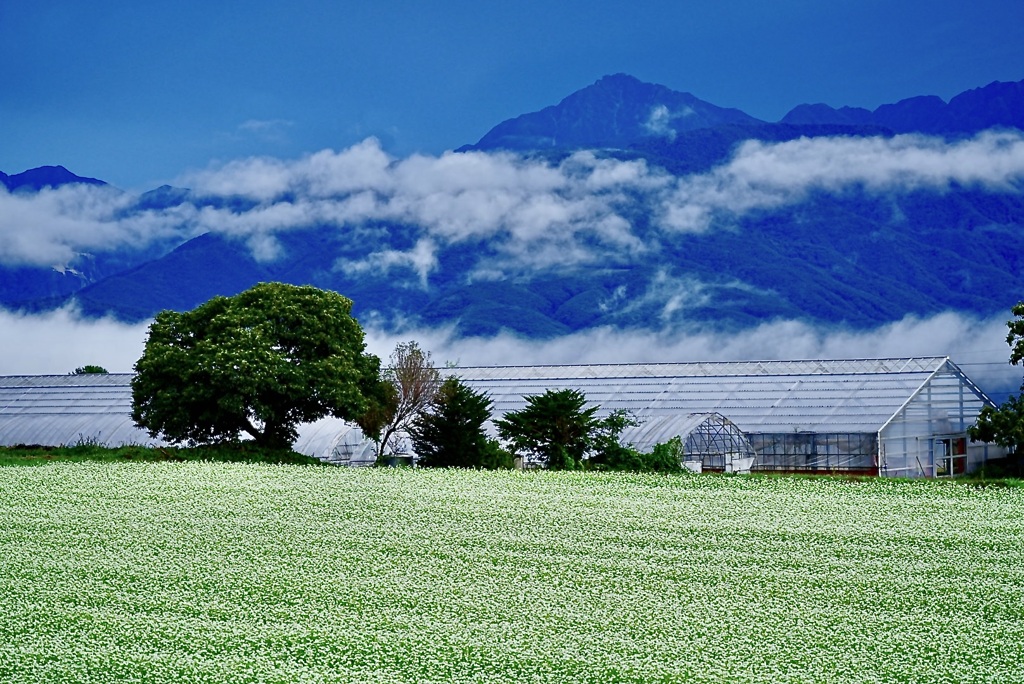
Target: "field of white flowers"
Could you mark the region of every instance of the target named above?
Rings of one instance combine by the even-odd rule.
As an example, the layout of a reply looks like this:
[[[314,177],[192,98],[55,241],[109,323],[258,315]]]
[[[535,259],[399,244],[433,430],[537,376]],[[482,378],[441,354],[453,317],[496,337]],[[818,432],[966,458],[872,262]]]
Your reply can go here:
[[[822,479],[438,471],[194,463],[67,464],[0,468],[0,681],[8,684],[53,682],[1024,682],[1024,490],[934,482],[847,482]]]

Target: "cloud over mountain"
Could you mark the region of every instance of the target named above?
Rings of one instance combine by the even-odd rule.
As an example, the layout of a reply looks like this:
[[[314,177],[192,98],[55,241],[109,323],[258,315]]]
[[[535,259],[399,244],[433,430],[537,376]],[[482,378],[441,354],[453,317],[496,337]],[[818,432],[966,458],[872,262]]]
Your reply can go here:
[[[69,263],[75,256],[83,252],[143,246],[154,241],[177,235],[185,237],[196,210],[188,205],[159,210],[133,211],[135,198],[106,186],[71,184],[56,188],[46,187],[35,193],[11,193],[0,186],[0,264],[49,266]]]
[[[772,208],[801,201],[813,190],[840,192],[849,187],[861,187],[871,192],[905,192],[923,188],[943,192],[952,185],[981,186],[996,190],[1010,190],[1024,181],[1024,135],[1019,132],[984,132],[971,139],[954,142],[917,135],[904,135],[887,138],[834,137],[806,138],[778,143],[769,143],[753,140],[743,143],[729,162],[709,172],[680,178],[665,204],[665,225],[683,230],[702,230],[707,228],[715,216],[725,213],[737,216],[752,210]]]
[[[941,192],[954,184],[1008,190],[1024,181],[1024,135],[1018,132],[986,133],[956,143],[917,135],[866,138],[842,137],[806,138],[781,143],[745,142],[728,162],[706,173],[675,177],[641,160],[618,160],[583,151],[555,163],[504,153],[467,152],[393,159],[372,139],[340,152],[325,150],[294,162],[263,158],[238,161],[185,178],[200,197],[239,197],[253,203],[246,210],[204,208],[197,218],[197,229],[250,238],[322,223],[339,226],[386,220],[420,227],[425,237],[439,245],[478,240],[496,241],[503,256],[518,267],[543,267],[569,260],[575,263],[597,262],[614,253],[618,258],[638,257],[651,249],[650,234],[640,235],[634,222],[637,216],[661,231],[701,231],[711,229],[716,217],[736,218],[748,212],[802,201],[810,192],[855,187],[878,193],[926,188]],[[423,274],[425,243],[416,242],[418,256],[408,255]]]
[[[954,184],[1002,190],[1019,188],[1024,178],[1024,134],[1017,132],[986,133],[954,143],[922,136],[805,138],[776,144],[750,140],[740,146],[728,162],[703,173],[676,177],[642,160],[620,160],[582,150],[556,162],[500,152],[469,152],[393,159],[372,138],[342,151],[324,150],[296,160],[257,158],[236,161],[188,175],[181,180],[193,190],[191,200],[163,208],[137,209],[133,197],[104,186],[68,185],[31,194],[0,191],[0,259],[6,264],[50,265],[69,262],[77,253],[143,245],[148,241],[212,232],[247,241],[258,260],[271,261],[280,255],[274,237],[291,230],[324,225],[347,231],[377,221],[414,226],[420,237],[407,246],[385,245],[367,257],[366,265],[408,263],[421,280],[439,265],[433,251],[454,244],[488,240],[494,249],[493,263],[479,265],[480,270],[534,268],[638,259],[656,248],[667,232],[712,230],[718,218],[728,223],[749,212],[800,202],[815,190],[838,192],[854,187],[877,193],[925,188],[942,192]]]

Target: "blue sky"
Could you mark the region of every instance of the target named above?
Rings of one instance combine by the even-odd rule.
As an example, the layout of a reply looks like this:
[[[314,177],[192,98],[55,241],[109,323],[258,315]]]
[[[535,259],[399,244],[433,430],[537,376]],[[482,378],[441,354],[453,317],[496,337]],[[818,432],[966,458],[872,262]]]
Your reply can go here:
[[[813,144],[756,146],[706,174],[675,178],[645,166],[580,156],[573,171],[498,155],[440,155],[474,141],[505,119],[551,105],[608,74],[623,72],[773,122],[801,102],[872,108],[915,95],[952,96],[993,82],[1024,80],[1024,3],[1020,0],[731,0],[606,2],[602,0],[471,2],[194,1],[0,0],[0,172],[57,164],[128,190],[145,191],[166,182],[192,188],[202,196],[247,196],[256,204],[250,212],[202,210],[188,204],[142,215],[123,212],[132,195],[74,186],[32,196],[0,194],[0,264],[58,265],[98,247],[132,246],[215,231],[245,241],[257,258],[274,259],[278,235],[299,225],[393,220],[422,226],[422,236],[410,250],[382,248],[346,268],[390,269],[429,279],[440,246],[467,238],[501,236],[511,265],[525,267],[545,259],[596,258],[579,245],[603,244],[620,251],[642,247],[614,206],[615,191],[644,194],[672,230],[704,230],[703,219],[721,209],[742,213],[797,200],[816,187],[889,187],[909,183],[1003,183],[1024,178],[1024,135],[937,144],[924,140],[815,140]],[[978,320],[951,312],[859,332],[816,328],[793,321],[767,322],[749,337],[682,336],[659,329],[659,319],[639,333],[596,331],[543,343],[497,338],[486,345],[450,338],[444,329],[409,332],[439,358],[491,364],[512,357],[535,363],[575,361],[857,357],[949,354],[1017,384],[1020,370],[1006,365],[1005,319]],[[84,319],[68,307],[38,315],[0,311],[0,373],[64,372],[89,362],[126,372],[141,352],[146,326]],[[662,297],[668,317],[682,291],[700,293],[701,283],[671,282],[638,296]],[[385,330],[370,330],[371,349],[385,358],[397,340]],[[576,232],[601,231],[604,241],[574,242]]]
[[[817,102],[873,108],[912,95],[933,94],[945,98],[995,80],[1014,81],[1024,78],[1024,3],[1019,0],[774,0],[717,0],[625,3],[590,0],[495,2],[452,0],[444,2],[330,2],[319,0],[225,2],[11,1],[0,2],[0,170],[11,173],[46,164],[62,164],[78,174],[101,178],[126,189],[145,190],[211,164],[258,155],[291,159],[326,148],[338,150],[375,135],[390,154],[437,153],[475,141],[501,120],[546,106],[610,73],[625,72],[767,120],[777,120],[796,104]]]

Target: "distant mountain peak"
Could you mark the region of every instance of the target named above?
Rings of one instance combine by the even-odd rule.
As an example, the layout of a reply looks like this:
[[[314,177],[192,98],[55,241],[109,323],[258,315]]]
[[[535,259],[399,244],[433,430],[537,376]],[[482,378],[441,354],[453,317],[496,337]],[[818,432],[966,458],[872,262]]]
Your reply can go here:
[[[818,125],[827,124],[850,125],[870,125],[872,121],[872,113],[869,109],[850,107],[845,106],[837,109],[823,103],[797,105],[779,123],[791,125]]]
[[[489,131],[477,144],[466,146],[462,150],[490,150],[495,149],[524,150],[596,148],[625,148],[639,141],[655,137],[673,138],[680,132],[723,125],[753,125],[763,123],[736,109],[721,108],[700,99],[689,93],[674,91],[662,85],[647,83],[627,74],[618,73],[604,76],[594,83],[567,96],[558,104],[502,122]]]
[[[192,196],[189,189],[174,187],[166,184],[144,193],[139,196],[136,206],[140,209],[164,209],[180,205],[190,200]]]
[[[476,144],[466,145],[458,150],[506,150],[520,152],[562,152],[580,149],[628,149],[676,142],[693,134],[711,136],[720,134],[731,139],[765,135],[764,126],[776,125],[753,118],[740,110],[718,107],[687,92],[676,91],[662,85],[648,83],[626,73],[604,75],[595,82],[566,96],[557,104],[501,122],[485,134]],[[817,127],[820,133],[807,129],[803,135],[834,135],[836,127],[845,127],[850,135],[916,133],[949,136],[971,135],[992,127],[1024,129],[1024,80],[1010,83],[994,82],[984,87],[963,92],[947,102],[936,96],[913,96],[872,110],[846,106],[836,108],[822,103],[797,105],[778,123],[785,126]]]
[[[596,81],[594,85],[623,83],[640,84],[644,83],[637,78],[623,72],[612,74],[610,74],[603,76]]]
[[[0,181],[11,191],[19,190],[37,192],[47,187],[55,188],[65,185],[78,183],[93,185],[108,185],[103,181],[92,178],[78,176],[61,165],[56,166],[44,166],[31,169],[18,174],[8,176],[0,175]]]

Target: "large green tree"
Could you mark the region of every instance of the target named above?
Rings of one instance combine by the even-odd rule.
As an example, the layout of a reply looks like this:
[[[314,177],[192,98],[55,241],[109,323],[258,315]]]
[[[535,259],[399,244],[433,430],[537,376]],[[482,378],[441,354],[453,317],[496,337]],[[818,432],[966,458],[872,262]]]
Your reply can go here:
[[[1010,363],[1014,365],[1020,364],[1024,359],[1024,301],[1021,301],[1012,308],[1011,312],[1014,317],[1006,323],[1009,330],[1006,339],[1007,344],[1011,347],[1010,359]]]
[[[484,426],[491,416],[492,401],[484,394],[474,390],[453,376],[446,379],[432,401],[430,410],[420,414],[412,423],[410,433],[414,449],[421,465],[435,467],[491,468],[500,466],[500,453],[493,441],[488,439]]]
[[[980,413],[975,425],[970,427],[968,431],[972,441],[982,441],[996,443],[1020,454],[1024,449],[1024,382],[1021,383],[1020,396],[1011,396],[999,408],[984,407]],[[1016,366],[1024,361],[1024,300],[1012,308],[1013,318],[1007,322],[1008,332],[1006,340],[1011,349],[1009,362]]]
[[[364,332],[351,314],[352,302],[341,295],[311,287],[272,283],[261,283],[233,297],[216,297],[188,312],[161,311],[150,326],[143,355],[135,364],[136,375],[132,382],[134,422],[155,437],[160,436],[173,443],[204,444],[233,441],[247,434],[261,447],[288,448],[296,440],[296,425],[331,415],[350,420],[360,419],[381,398],[380,360],[365,351]]]

